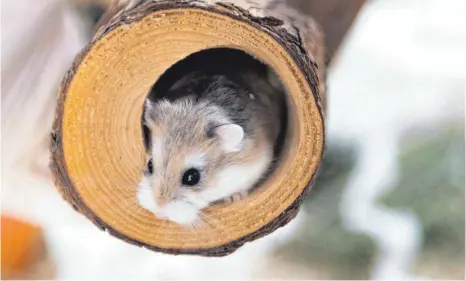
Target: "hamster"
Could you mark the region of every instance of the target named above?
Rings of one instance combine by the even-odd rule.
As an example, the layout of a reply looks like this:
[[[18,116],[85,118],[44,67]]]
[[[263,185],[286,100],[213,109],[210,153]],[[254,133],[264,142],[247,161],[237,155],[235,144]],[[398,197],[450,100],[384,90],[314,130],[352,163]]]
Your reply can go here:
[[[192,72],[176,82],[161,99],[154,101],[147,99],[144,106],[143,121],[149,133],[147,164],[137,191],[137,198],[140,205],[160,218],[169,220],[183,226],[198,226],[202,219],[202,210],[211,204],[220,201],[231,202],[244,198],[248,192],[264,175],[269,169],[274,158],[274,147],[281,129],[281,114],[283,103],[283,94],[277,84],[269,83],[269,79],[277,79],[271,76],[264,77],[254,72],[235,75],[211,74]]]

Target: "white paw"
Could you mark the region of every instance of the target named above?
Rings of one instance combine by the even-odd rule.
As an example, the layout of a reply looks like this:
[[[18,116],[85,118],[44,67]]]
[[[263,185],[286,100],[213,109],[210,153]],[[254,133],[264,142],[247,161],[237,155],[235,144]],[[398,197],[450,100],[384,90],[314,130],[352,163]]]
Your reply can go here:
[[[158,208],[157,204],[154,198],[153,192],[151,188],[148,185],[146,178],[143,178],[138,188],[137,195],[137,199],[139,204],[145,209],[149,211],[154,213]]]
[[[224,201],[226,203],[230,203],[237,202],[244,199],[248,196],[248,192],[246,191],[242,191],[240,192],[234,193],[234,194],[230,196],[225,198]]]
[[[185,226],[194,226],[198,225],[200,221],[199,212],[200,210],[195,206],[191,204],[183,202],[174,202],[169,204],[163,208],[160,213],[161,216],[180,225]]]

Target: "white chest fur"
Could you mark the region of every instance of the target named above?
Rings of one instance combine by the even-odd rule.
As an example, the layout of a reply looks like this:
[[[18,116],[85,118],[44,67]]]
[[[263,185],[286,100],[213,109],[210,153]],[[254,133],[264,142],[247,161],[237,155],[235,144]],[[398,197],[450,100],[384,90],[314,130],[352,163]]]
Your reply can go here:
[[[221,172],[218,176],[219,179],[216,186],[209,188],[199,194],[205,201],[211,202],[219,200],[229,196],[237,192],[245,191],[252,187],[255,183],[267,169],[272,158],[272,151],[266,151],[255,161],[249,164],[234,165]]]

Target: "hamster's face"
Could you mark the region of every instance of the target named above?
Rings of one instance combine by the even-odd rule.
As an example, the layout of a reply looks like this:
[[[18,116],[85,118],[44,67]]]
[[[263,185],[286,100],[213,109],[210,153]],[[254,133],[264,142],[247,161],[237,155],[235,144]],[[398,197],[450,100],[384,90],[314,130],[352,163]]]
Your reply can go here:
[[[154,213],[157,217],[170,220],[182,225],[196,225],[199,221],[200,211],[211,203],[230,194],[220,194],[216,188],[223,170],[230,165],[227,156],[238,151],[243,139],[243,131],[240,126],[228,123],[212,127],[212,119],[222,121],[216,109],[208,108],[185,101],[177,103],[162,102],[154,105],[146,104],[145,121],[150,130],[151,150],[147,158],[147,164],[138,191],[138,201],[146,209]]]

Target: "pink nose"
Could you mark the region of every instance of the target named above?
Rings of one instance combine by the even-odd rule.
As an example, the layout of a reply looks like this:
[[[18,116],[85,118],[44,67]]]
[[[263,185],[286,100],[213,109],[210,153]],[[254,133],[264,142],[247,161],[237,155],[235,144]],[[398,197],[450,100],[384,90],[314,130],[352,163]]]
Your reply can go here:
[[[157,196],[156,201],[160,208],[161,207],[162,207],[168,204],[170,200],[166,198],[162,197],[158,197]]]
[[[160,211],[156,213],[156,216],[161,219],[165,219],[169,217],[162,211]]]

